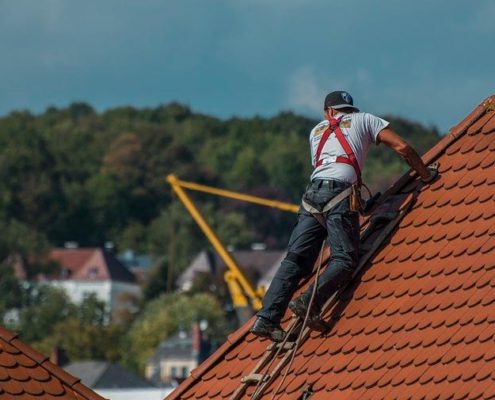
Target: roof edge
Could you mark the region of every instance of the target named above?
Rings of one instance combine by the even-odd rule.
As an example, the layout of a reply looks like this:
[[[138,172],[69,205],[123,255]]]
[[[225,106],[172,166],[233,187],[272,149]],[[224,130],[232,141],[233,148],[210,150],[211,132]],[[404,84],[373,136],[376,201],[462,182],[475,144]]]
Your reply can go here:
[[[211,367],[224,355],[226,351],[237,344],[248,332],[254,318],[254,316],[243,325],[243,326],[227,337],[227,339],[222,346],[221,346],[199,366],[191,372],[190,376],[184,381],[181,384],[176,390],[166,397],[167,400],[171,400],[180,399],[180,396]]]
[[[102,372],[99,376],[95,381],[93,384],[93,387],[96,387],[100,381],[101,381],[105,373],[109,370],[111,363],[107,361],[105,361],[105,363],[104,368]]]
[[[106,400],[95,392],[81,384],[80,379],[70,374],[58,366],[49,361],[49,358],[33,348],[19,339],[17,334],[5,328],[0,326],[0,336],[11,345],[19,350],[20,352],[53,375],[57,378],[64,384],[81,396],[87,399]]]
[[[495,108],[495,95],[493,95],[488,97],[478,105],[475,109],[456,125],[449,129],[449,133],[443,137],[440,141],[429,150],[421,157],[427,166],[437,158],[451,145],[460,138],[465,135],[469,127],[479,119],[487,112]],[[412,180],[416,178],[416,172],[411,170],[410,170],[401,177],[388,189],[380,197],[378,203],[383,203],[383,201],[391,195],[395,194]]]
[[[452,144],[465,134],[470,126],[480,118],[487,112],[495,108],[495,94],[488,97],[482,102],[467,116],[456,125],[451,128],[448,134],[422,156],[423,161],[427,164],[429,164],[438,157]],[[200,377],[204,373],[218,361],[224,354],[228,350],[239,342],[249,330],[253,317],[234,333],[228,336],[227,341],[205,361],[197,368],[191,372],[191,374],[176,390],[166,397],[167,400],[178,400],[182,394],[192,386]],[[379,203],[383,203],[388,197],[396,193],[410,182],[411,180],[416,178],[416,173],[410,170],[400,178],[384,193],[380,196]]]

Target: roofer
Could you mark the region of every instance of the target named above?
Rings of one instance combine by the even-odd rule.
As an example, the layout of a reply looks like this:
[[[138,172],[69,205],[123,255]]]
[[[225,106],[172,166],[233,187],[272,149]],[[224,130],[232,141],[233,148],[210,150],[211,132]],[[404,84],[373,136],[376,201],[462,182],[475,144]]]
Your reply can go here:
[[[313,290],[312,285],[297,299],[290,301],[301,279],[310,274],[320,251],[322,242],[326,238],[331,251],[329,265],[319,277],[316,293],[307,321],[309,327],[320,330],[324,329],[320,320],[321,307],[330,296],[348,283],[358,263],[358,252],[360,231],[358,214],[360,198],[361,172],[369,145],[383,143],[399,154],[417,173],[425,183],[431,182],[438,175],[435,167],[427,168],[415,150],[389,127],[389,122],[368,113],[362,112],[354,106],[352,96],[347,91],[334,91],[327,95],[324,102],[325,120],[316,125],[310,133],[311,158],[314,169],[307,189],[303,196],[303,205],[299,212],[297,222],[290,237],[287,254],[276,274],[263,300],[263,305],[250,331],[256,335],[269,338],[274,341],[283,341],[284,333],[279,324],[287,306],[300,318],[305,318]]]

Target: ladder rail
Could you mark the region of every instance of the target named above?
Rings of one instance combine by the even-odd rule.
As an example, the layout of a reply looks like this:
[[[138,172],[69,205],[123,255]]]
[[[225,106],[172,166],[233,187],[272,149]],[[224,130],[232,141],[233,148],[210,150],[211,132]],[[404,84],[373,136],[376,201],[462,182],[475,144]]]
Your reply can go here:
[[[279,355],[284,346],[268,348],[267,353],[263,357],[256,365],[250,375],[258,374],[268,365],[265,372],[262,376],[267,376],[267,379],[262,379],[258,382],[250,400],[259,400],[266,389],[270,386],[290,360],[295,347],[288,350],[280,361],[275,367],[272,373],[268,372]],[[403,197],[397,215],[391,219],[367,249],[366,253],[361,256],[359,263],[349,283],[350,284],[375,253],[381,246],[390,233],[395,229],[412,205],[413,201],[413,193]],[[341,293],[346,290],[347,286],[335,293],[327,300],[322,308],[322,314],[330,312],[337,303]],[[248,383],[241,383],[241,386],[237,389],[229,400],[239,400],[242,396],[249,385]],[[299,317],[294,317],[289,325],[288,329],[291,334],[294,328],[301,322]],[[312,329],[308,327],[302,332],[300,344],[304,344]],[[291,335],[288,333],[284,341]],[[366,242],[368,237],[365,237]]]

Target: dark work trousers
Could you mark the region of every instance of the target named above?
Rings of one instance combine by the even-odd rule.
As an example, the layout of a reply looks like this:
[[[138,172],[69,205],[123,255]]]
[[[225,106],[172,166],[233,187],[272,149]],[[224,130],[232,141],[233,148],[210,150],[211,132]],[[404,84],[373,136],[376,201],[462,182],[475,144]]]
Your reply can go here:
[[[272,281],[263,300],[263,307],[256,315],[270,320],[275,323],[279,323],[293,294],[297,288],[300,280],[310,274],[318,256],[322,245],[322,241],[326,238],[331,251],[329,265],[319,277],[315,301],[320,308],[334,292],[349,282],[357,265],[358,259],[359,237],[359,218],[357,212],[350,211],[348,197],[342,201],[329,212],[326,219],[326,229],[312,215],[301,207],[296,224],[291,235],[288,246],[288,252]],[[335,180],[315,180],[308,187],[306,192],[314,202],[325,204],[332,198],[350,185],[344,182]],[[312,284],[302,295],[309,301],[313,289]]]

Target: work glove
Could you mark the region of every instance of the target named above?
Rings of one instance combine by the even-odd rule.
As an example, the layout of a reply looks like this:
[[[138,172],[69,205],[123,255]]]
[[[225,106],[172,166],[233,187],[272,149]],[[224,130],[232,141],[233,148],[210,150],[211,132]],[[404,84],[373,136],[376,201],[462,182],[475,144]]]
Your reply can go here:
[[[423,183],[427,184],[433,182],[439,175],[439,170],[438,172],[439,167],[439,163],[432,163],[434,164],[430,164],[427,168],[430,173],[430,176],[427,178],[426,179],[422,178],[421,179]]]

